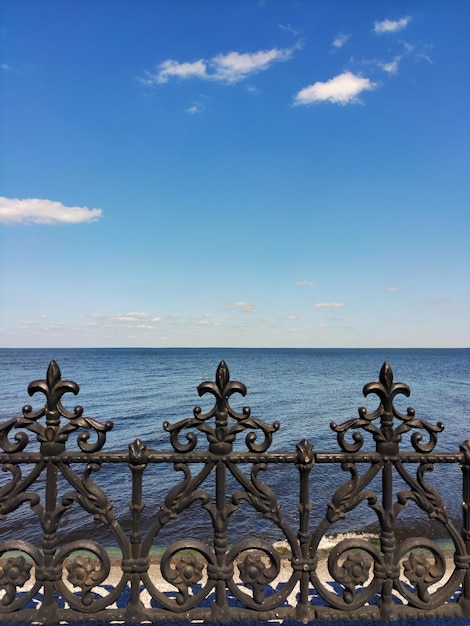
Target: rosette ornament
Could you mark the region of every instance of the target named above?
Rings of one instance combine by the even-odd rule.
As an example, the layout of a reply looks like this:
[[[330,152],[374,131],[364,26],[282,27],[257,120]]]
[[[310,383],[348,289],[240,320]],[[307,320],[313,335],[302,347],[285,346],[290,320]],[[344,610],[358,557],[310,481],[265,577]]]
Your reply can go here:
[[[0,586],[5,592],[1,600],[1,605],[6,606],[12,603],[16,596],[16,592],[17,588],[21,588],[31,577],[30,572],[33,564],[27,561],[23,555],[7,558],[4,563],[0,565]]]
[[[242,413],[237,412],[230,406],[229,399],[235,392],[246,396],[246,387],[243,383],[230,380],[229,370],[225,362],[221,361],[216,371],[215,382],[203,382],[198,387],[198,393],[201,397],[207,393],[213,395],[216,401],[212,409],[203,414],[201,407],[197,406],[193,409],[193,417],[182,420],[174,424],[164,422],[163,427],[170,435],[171,443],[177,452],[191,452],[197,446],[197,436],[192,431],[186,434],[187,443],[182,443],[179,439],[180,431],[193,428],[205,434],[209,443],[209,451],[215,454],[222,455],[230,453],[238,433],[247,430],[261,430],[264,436],[263,442],[257,443],[257,434],[249,431],[245,439],[248,449],[252,452],[265,452],[272,443],[272,434],[279,429],[279,423],[275,422],[271,425],[257,418],[251,417],[251,409],[243,406]],[[215,421],[215,427],[208,422],[212,417]]]

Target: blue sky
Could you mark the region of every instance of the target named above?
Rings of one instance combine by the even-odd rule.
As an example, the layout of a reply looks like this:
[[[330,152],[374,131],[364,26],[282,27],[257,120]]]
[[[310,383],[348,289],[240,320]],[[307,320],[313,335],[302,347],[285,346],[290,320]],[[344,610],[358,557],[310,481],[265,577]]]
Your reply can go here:
[[[470,175],[470,38],[470,3],[463,1],[289,1],[205,0],[179,1],[3,0],[0,7],[0,243],[1,347],[147,346],[324,347],[470,347]]]

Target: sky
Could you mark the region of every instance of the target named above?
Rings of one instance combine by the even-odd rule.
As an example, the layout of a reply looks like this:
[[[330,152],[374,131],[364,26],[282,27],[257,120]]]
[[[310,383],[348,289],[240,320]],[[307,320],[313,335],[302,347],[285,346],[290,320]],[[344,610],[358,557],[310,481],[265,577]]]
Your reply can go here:
[[[353,0],[159,0],[1,0],[0,11],[0,347],[470,347],[470,3],[464,0]]]

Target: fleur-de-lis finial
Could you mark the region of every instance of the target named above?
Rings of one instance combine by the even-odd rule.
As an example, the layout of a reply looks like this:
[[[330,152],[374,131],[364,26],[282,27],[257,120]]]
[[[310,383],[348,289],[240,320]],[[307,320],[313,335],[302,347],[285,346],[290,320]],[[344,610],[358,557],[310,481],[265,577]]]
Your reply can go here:
[[[229,399],[235,392],[245,396],[247,390],[243,383],[236,381],[231,381],[229,370],[225,362],[221,361],[216,370],[215,381],[207,381],[200,384],[197,389],[200,397],[208,393],[214,396],[215,404],[208,412],[203,413],[200,406],[196,406],[193,411],[193,418],[189,418],[172,425],[166,421],[163,425],[164,429],[170,433],[171,442],[175,450],[179,452],[190,452],[197,446],[197,436],[191,432],[186,434],[187,443],[180,443],[179,434],[183,429],[194,428],[205,433],[210,444],[209,450],[216,454],[226,454],[230,452],[234,441],[238,433],[248,429],[253,430],[262,430],[265,439],[260,443],[256,443],[256,434],[252,432],[248,433],[245,440],[249,450],[253,452],[265,452],[272,442],[272,433],[279,429],[278,421],[270,425],[259,419],[251,417],[251,408],[244,406],[241,414],[231,407]],[[209,421],[213,417],[215,421],[215,427],[211,426]]]
[[[30,383],[28,387],[28,394],[32,396],[39,391],[46,396],[46,403],[42,408],[35,412],[33,411],[31,406],[28,405],[23,408],[23,414],[29,419],[36,420],[41,417],[46,416],[46,426],[58,426],[60,423],[60,417],[63,416],[72,419],[83,414],[83,408],[79,406],[76,407],[74,413],[71,413],[64,408],[62,404],[61,399],[64,394],[69,392],[75,395],[79,394],[79,388],[78,384],[72,381],[61,379],[61,371],[57,363],[52,359],[48,367],[45,380],[37,380]]]
[[[12,420],[0,427],[0,444],[3,449],[12,452],[24,449],[28,442],[27,434],[21,432],[14,436],[17,441],[16,446],[8,441],[7,435],[14,428],[24,428],[36,434],[38,440],[41,444],[41,451],[46,455],[56,455],[62,453],[70,433],[78,429],[87,429],[77,437],[77,442],[81,450],[88,452],[95,452],[101,449],[106,439],[106,433],[113,428],[113,422],[108,421],[103,424],[91,418],[83,416],[83,410],[82,406],[76,406],[72,412],[67,410],[62,403],[62,397],[67,393],[72,393],[76,396],[79,392],[79,385],[72,380],[62,380],[61,371],[57,363],[53,359],[48,366],[45,379],[32,381],[28,387],[28,394],[32,396],[37,393],[43,393],[46,398],[45,404],[37,410],[33,410],[32,405],[24,405],[23,410],[23,416]],[[98,437],[94,443],[89,443],[89,430],[93,430]],[[46,417],[45,426],[39,422],[41,417]],[[67,422],[63,423],[62,418],[66,418]]]
[[[359,417],[338,425],[333,422],[330,426],[337,433],[338,443],[345,452],[358,452],[363,445],[363,435],[356,430],[352,436],[354,443],[347,443],[345,439],[346,432],[353,429],[362,429],[371,433],[377,445],[377,450],[383,454],[392,455],[398,453],[398,445],[402,438],[402,435],[412,429],[425,430],[429,436],[429,443],[421,443],[422,433],[416,432],[412,435],[411,442],[415,450],[426,453],[432,451],[437,441],[437,433],[444,429],[443,422],[438,422],[436,426],[415,417],[415,410],[409,406],[405,415],[394,406],[394,399],[398,394],[410,397],[410,389],[408,385],[402,382],[394,383],[393,371],[388,362],[383,363],[379,376],[379,381],[366,384],[363,389],[364,396],[375,394],[380,401],[379,407],[369,414],[364,406],[358,408]],[[380,426],[372,423],[380,417]]]

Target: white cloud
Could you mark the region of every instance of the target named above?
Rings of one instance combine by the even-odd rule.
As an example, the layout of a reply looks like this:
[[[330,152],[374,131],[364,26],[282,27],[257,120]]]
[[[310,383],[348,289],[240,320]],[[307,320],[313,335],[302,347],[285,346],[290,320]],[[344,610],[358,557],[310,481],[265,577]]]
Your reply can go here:
[[[90,314],[90,317],[95,320],[95,324],[99,324],[108,328],[112,327],[114,328],[127,327],[131,326],[135,328],[155,328],[146,324],[150,319],[150,314],[143,312],[128,312],[126,313],[120,313],[116,315],[108,316],[100,314]],[[152,318],[152,322],[158,321],[158,318]]]
[[[186,112],[192,115],[200,114],[203,110],[203,108],[199,105],[196,104],[186,109]]]
[[[281,24],[277,24],[279,28],[290,33],[296,37],[300,36],[301,35],[303,31],[290,25],[290,24],[285,25]]]
[[[377,85],[368,79],[352,73],[347,70],[341,74],[325,82],[317,82],[304,88],[297,93],[294,100],[294,105],[306,105],[314,103],[327,101],[344,105],[347,104],[359,102],[358,96],[361,92],[373,90]]]
[[[398,71],[398,65],[401,58],[402,57],[394,57],[396,58],[392,61],[387,63],[380,63],[379,65],[381,69],[390,74],[396,74]]]
[[[314,305],[318,308],[342,308],[345,306],[344,303],[317,303]]]
[[[297,316],[295,315],[288,315],[286,319],[292,321],[292,320],[296,320],[297,318]]]
[[[433,61],[429,53],[424,50],[416,53],[416,58],[425,60],[426,61],[431,64],[433,63]]]
[[[168,82],[169,78],[175,77],[177,78],[184,79],[197,77],[198,78],[208,78],[207,71],[206,73],[207,67],[205,61],[201,60],[191,63],[180,63],[174,60],[168,59],[160,64],[158,67],[158,74],[154,75],[147,73],[150,82],[160,84]]]
[[[389,287],[388,286],[387,291],[392,292],[404,291],[403,287]]]
[[[392,20],[386,19],[382,21],[375,21],[373,31],[377,34],[391,33],[399,31],[404,29],[411,22],[411,17],[407,16],[398,20]]]
[[[278,49],[274,48],[266,51],[260,51],[253,53],[243,53],[233,52],[223,55],[217,55],[213,60],[214,70],[213,79],[230,83],[234,83],[244,79],[248,76],[266,70],[275,62],[286,61],[292,56],[293,49]]]
[[[340,48],[344,46],[347,42],[350,39],[351,35],[340,32],[341,33],[338,33],[333,41],[333,46],[337,48]]]
[[[247,302],[241,301],[236,301],[238,302],[231,303],[227,305],[227,308],[234,309],[239,309],[245,312],[253,313],[254,312],[258,312],[258,309],[252,304]]]
[[[316,285],[315,281],[300,281],[296,282],[297,287],[298,286],[307,286],[312,287]]]
[[[30,223],[45,224],[56,224],[61,223],[74,224],[97,221],[102,215],[102,210],[97,208],[89,209],[86,207],[68,207],[59,202],[43,199],[12,199],[4,197],[0,197],[0,223],[11,224],[26,224]]]
[[[403,53],[394,57],[392,61],[386,62],[378,63],[378,66],[384,71],[390,74],[397,74],[398,70],[399,63],[408,55],[412,54],[414,51],[414,46],[405,42],[403,42],[404,49]]]
[[[218,54],[208,61],[203,59],[190,63],[186,62],[182,63],[171,59],[162,62],[157,68],[157,74],[146,73],[142,82],[147,85],[160,84],[166,83],[171,78],[187,79],[196,78],[232,84],[243,80],[248,77],[268,69],[273,63],[286,61],[291,58],[295,49],[301,46],[300,42],[293,47],[285,49],[273,48],[269,50],[258,51],[253,53],[241,53],[234,51],[224,54]]]
[[[137,322],[142,320],[142,318],[146,318],[147,314],[126,313],[128,314],[121,314],[113,317],[112,319],[117,321],[120,322]]]

